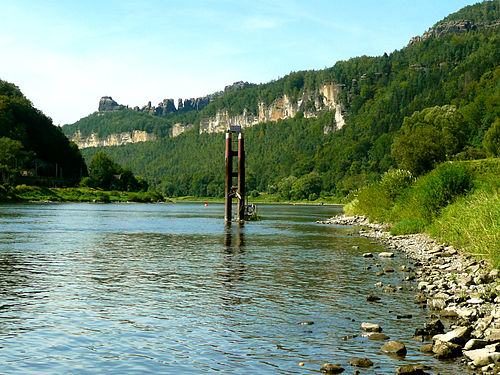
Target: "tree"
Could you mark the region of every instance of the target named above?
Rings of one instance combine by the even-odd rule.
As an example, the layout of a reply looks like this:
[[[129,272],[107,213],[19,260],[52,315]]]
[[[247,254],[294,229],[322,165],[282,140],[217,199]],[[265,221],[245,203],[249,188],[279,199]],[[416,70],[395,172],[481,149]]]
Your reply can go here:
[[[90,174],[89,172],[89,177],[94,181],[96,186],[106,189],[111,189],[116,179],[115,176],[120,175],[121,167],[115,162],[106,154],[103,152],[97,152],[92,159],[89,166]]]
[[[485,134],[483,140],[483,146],[489,154],[495,157],[500,157],[500,118],[497,118]]]
[[[7,137],[0,137],[0,170],[2,181],[2,183],[9,183],[14,176],[20,172],[32,155],[32,153],[25,151],[21,142]]]
[[[401,130],[401,134],[395,139],[391,149],[391,153],[400,168],[410,171],[416,175],[419,175],[433,168],[435,164],[441,162],[450,158],[458,152],[462,150],[465,138],[462,129],[465,129],[465,122],[463,117],[455,106],[446,105],[441,107],[438,106],[425,109],[415,113],[409,117],[405,117]]]

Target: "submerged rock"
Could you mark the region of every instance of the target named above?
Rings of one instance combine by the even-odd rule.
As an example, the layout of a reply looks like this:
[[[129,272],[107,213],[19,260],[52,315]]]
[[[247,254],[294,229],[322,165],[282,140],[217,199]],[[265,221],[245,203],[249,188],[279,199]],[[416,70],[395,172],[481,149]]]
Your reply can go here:
[[[373,366],[373,362],[369,359],[365,358],[357,358],[355,359],[350,361],[349,364],[352,366],[361,367],[365,368],[368,367]]]
[[[340,366],[340,365],[330,363],[326,363],[321,367],[320,371],[323,373],[331,374],[335,374],[342,373],[345,369]]]
[[[382,352],[388,354],[394,354],[399,356],[403,356],[407,354],[407,350],[404,344],[398,341],[389,341],[383,345],[381,349]]]
[[[396,373],[399,375],[427,375],[430,374],[424,371],[425,366],[419,366],[408,365],[399,367],[398,368]]]

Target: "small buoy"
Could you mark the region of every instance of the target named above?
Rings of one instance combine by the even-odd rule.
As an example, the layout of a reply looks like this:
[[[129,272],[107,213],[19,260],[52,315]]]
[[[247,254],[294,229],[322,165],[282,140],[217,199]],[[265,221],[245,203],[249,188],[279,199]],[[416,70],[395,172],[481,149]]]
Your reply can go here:
[[[207,207],[208,205],[208,201],[207,203],[206,201],[204,206]]]
[[[301,362],[300,361],[299,366],[303,367],[301,366],[304,366],[304,364],[305,363]]]

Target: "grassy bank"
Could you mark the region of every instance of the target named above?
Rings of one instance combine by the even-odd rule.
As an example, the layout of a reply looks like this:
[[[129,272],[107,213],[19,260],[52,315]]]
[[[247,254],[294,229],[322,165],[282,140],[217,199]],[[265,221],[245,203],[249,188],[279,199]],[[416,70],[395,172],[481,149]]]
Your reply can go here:
[[[347,214],[359,214],[367,216],[372,220],[386,222],[392,225],[391,233],[395,235],[422,232],[428,233],[433,237],[482,258],[488,259],[493,267],[500,267],[500,159],[485,159],[481,160],[443,163],[427,174],[416,179],[405,171],[397,170],[386,173],[379,182],[366,187],[351,195],[345,209]]]
[[[33,186],[20,185],[13,187],[0,186],[0,201],[6,202],[27,201],[41,201],[62,202],[66,201],[77,202],[101,202],[105,203],[116,202],[161,202],[165,201],[165,197],[161,194],[153,191],[143,192],[106,191],[90,188],[85,188],[81,187],[75,188],[52,188]]]

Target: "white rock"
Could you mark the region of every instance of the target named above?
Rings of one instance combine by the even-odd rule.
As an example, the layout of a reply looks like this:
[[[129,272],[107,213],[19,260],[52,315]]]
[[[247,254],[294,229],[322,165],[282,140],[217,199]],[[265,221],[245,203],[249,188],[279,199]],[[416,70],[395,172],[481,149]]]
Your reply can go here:
[[[466,302],[470,304],[480,304],[484,302],[481,298],[472,298],[466,301]]]
[[[361,325],[361,329],[364,331],[369,332],[381,332],[382,330],[382,329],[379,324],[371,323],[367,322],[363,322]]]
[[[486,348],[482,348],[484,349],[479,349],[467,351],[463,353],[465,357],[472,361],[475,366],[480,367],[488,365],[492,363],[498,362],[500,359],[500,353],[496,352],[491,352]]]
[[[392,257],[390,258],[394,257],[394,253],[390,252],[382,252],[378,254],[380,258],[381,257]]]

